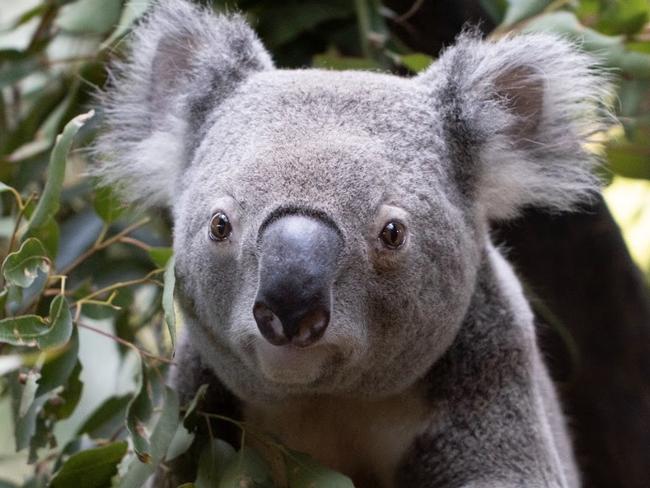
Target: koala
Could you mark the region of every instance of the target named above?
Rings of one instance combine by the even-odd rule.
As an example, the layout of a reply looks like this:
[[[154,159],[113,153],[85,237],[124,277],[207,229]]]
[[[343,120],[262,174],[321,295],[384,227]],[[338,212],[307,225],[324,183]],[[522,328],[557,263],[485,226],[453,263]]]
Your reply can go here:
[[[96,171],[106,182],[119,187],[125,199],[143,206],[167,208],[172,216],[177,280],[176,298],[185,324],[171,381],[186,401],[201,383],[209,383],[208,407],[235,417],[350,477],[358,487],[578,487],[580,483],[565,420],[537,344],[533,316],[514,271],[490,238],[490,222],[512,218],[525,206],[539,206],[554,212],[574,209],[597,192],[596,157],[584,147],[592,134],[608,122],[609,79],[567,40],[548,35],[520,35],[487,42],[468,29],[426,71],[409,79],[379,72],[280,69],[240,15],[220,15],[182,0],[158,1],[134,31],[126,60],[115,63],[101,101],[105,123],[96,148],[102,159]]]

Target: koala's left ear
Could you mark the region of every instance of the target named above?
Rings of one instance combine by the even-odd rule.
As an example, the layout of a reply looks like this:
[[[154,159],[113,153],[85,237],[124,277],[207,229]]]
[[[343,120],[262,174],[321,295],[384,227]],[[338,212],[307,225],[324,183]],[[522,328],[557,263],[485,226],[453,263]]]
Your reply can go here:
[[[147,205],[166,206],[172,203],[183,169],[189,164],[196,147],[203,138],[211,114],[239,85],[256,72],[273,68],[271,58],[255,34],[239,15],[218,15],[204,7],[200,7],[185,0],[158,0],[132,34],[127,59],[111,66],[108,86],[99,96],[105,123],[95,148],[101,162],[95,173],[108,183],[117,185],[125,199]]]
[[[598,180],[592,173],[598,159],[584,147],[590,136],[602,129],[611,119],[607,106],[610,101],[610,84],[606,75],[598,72],[591,57],[578,51],[570,42],[554,36],[537,34],[506,38],[495,42],[482,41],[474,33],[463,33],[453,47],[446,50],[437,62],[415,80],[430,87],[437,114],[441,117],[458,181],[462,189],[478,202],[489,219],[502,219],[514,216],[523,206],[534,205],[556,210],[568,209],[598,190]]]

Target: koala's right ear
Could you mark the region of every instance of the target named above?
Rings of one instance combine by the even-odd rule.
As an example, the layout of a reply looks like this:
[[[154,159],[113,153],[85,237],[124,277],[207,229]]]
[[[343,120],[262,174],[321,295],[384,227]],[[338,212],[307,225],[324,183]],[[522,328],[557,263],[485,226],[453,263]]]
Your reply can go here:
[[[147,205],[169,205],[175,192],[175,186],[183,169],[189,164],[194,150],[204,135],[206,118],[238,85],[254,72],[273,68],[271,58],[255,34],[239,15],[219,15],[183,0],[160,0],[133,31],[130,52],[126,60],[113,64],[110,70],[108,87],[99,96],[105,123],[94,149],[101,163],[94,172],[106,183],[117,185],[126,200]]]

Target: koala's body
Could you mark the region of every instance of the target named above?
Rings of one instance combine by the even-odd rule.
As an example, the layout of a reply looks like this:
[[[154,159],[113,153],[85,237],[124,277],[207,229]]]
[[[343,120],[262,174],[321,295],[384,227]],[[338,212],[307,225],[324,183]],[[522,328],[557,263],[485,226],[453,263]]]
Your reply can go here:
[[[556,211],[573,207],[598,187],[590,171],[595,159],[582,147],[588,134],[605,120],[600,107],[607,96],[607,80],[592,69],[591,60],[562,39],[534,34],[486,43],[466,33],[427,70],[411,80],[380,73],[277,69],[251,29],[238,16],[219,16],[180,0],[160,2],[135,31],[132,53],[109,85],[104,106],[107,125],[97,147],[105,159],[99,171],[107,181],[121,184],[127,199],[170,208],[173,218],[178,300],[186,325],[171,380],[187,400],[201,383],[210,383],[210,407],[238,417],[351,477],[358,487],[575,487],[580,485],[563,416],[536,344],[532,314],[510,266],[490,242],[489,221],[511,217],[524,205],[540,205]]]

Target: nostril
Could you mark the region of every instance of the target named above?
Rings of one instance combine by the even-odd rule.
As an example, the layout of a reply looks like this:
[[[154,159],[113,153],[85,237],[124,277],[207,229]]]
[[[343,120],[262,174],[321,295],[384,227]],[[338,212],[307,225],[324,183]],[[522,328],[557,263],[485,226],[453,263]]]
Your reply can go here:
[[[261,334],[269,343],[279,346],[285,345],[290,343],[295,346],[300,347],[307,347],[320,339],[323,335],[328,325],[330,316],[327,308],[323,308],[317,307],[307,312],[296,320],[287,320],[285,317],[286,323],[282,321],[278,315],[268,306],[262,301],[257,301],[253,308],[253,314]]]
[[[290,341],[284,334],[281,320],[277,316],[273,311],[264,304],[260,302],[256,302],[253,309],[253,314],[258,326],[258,328],[265,339],[274,345],[282,345],[286,344]]]
[[[329,322],[329,313],[325,310],[322,309],[309,312],[300,320],[295,334],[291,339],[292,344],[301,347],[305,347],[311,345],[322,337],[326,329]]]

